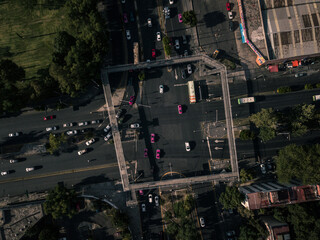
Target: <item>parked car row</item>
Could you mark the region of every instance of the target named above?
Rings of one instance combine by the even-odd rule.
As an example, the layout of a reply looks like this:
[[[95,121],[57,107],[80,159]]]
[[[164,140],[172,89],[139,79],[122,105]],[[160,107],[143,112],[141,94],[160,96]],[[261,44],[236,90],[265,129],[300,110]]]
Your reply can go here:
[[[14,170],[9,170],[5,171],[1,171],[1,176],[5,176],[15,172]],[[25,169],[26,172],[30,172],[35,170],[37,168],[33,167],[29,167]],[[11,163],[14,163],[12,162],[11,161],[18,162],[18,160],[10,160],[10,164]]]
[[[158,208],[159,204],[159,198],[156,194],[154,197],[154,202],[156,207],[157,206]],[[150,194],[148,194],[148,201],[151,205],[153,202],[153,196],[150,192]],[[143,203],[142,202],[141,207],[142,212],[146,212],[146,205],[147,204]],[[139,191],[140,195],[143,195],[143,191],[141,190]]]

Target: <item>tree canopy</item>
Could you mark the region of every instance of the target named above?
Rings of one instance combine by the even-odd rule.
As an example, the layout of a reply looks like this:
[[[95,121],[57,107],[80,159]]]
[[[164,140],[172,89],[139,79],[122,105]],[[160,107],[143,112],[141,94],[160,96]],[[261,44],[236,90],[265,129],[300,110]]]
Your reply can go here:
[[[319,170],[320,166],[320,145],[318,144],[307,146],[298,146],[295,144],[291,144],[280,150],[278,155],[276,158],[277,172],[278,178],[280,182],[288,182],[292,179],[297,179],[301,180],[305,184],[312,184],[319,183],[320,179],[320,174]]]
[[[273,129],[276,129],[278,120],[278,118],[273,109],[271,108],[266,109],[262,108],[261,111],[255,114],[252,114],[249,118],[252,123],[254,123],[257,128],[265,127]]]
[[[71,189],[71,190],[61,185],[57,185],[54,189],[50,191],[44,203],[44,210],[46,214],[49,214],[55,219],[61,218],[66,216],[70,218],[76,213],[76,201],[77,195],[75,191]]]
[[[225,192],[221,193],[219,200],[219,201],[223,206],[224,209],[234,209],[239,207],[240,205],[241,207],[241,203],[244,199],[245,198],[243,194],[235,187],[231,187],[227,186]]]
[[[183,18],[183,22],[186,24],[190,25],[192,27],[196,26],[197,22],[198,22],[197,19],[197,18],[194,11],[185,11],[187,12],[183,12],[182,16]]]

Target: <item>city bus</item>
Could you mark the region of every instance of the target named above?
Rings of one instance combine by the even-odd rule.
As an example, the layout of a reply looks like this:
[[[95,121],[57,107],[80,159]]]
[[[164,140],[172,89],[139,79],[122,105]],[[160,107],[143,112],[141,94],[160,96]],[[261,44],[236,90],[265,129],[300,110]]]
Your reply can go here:
[[[189,98],[190,104],[196,103],[196,98],[195,94],[194,81],[188,81],[188,88]]]

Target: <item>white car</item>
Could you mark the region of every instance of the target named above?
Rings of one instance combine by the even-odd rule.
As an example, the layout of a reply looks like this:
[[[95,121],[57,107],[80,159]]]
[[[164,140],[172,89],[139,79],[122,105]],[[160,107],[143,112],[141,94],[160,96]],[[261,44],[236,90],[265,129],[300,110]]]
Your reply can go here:
[[[79,156],[82,155],[87,152],[87,149],[83,149],[83,150],[78,151],[78,154]]]
[[[189,142],[185,142],[185,145],[186,151],[190,151],[191,150]]]
[[[55,126],[51,127],[46,128],[47,133],[48,132],[52,131],[57,130],[57,127]]]
[[[92,119],[91,124],[98,124],[102,122],[102,120],[93,120]]]
[[[134,123],[130,125],[130,128],[135,129],[135,128],[139,128],[140,127],[139,123]]]
[[[86,120],[85,122],[82,122],[78,123],[78,126],[87,126],[89,124]]]
[[[131,39],[131,35],[130,30],[126,30],[126,36],[127,40],[130,40]]]
[[[77,130],[70,130],[65,133],[70,136],[72,135],[76,135],[78,133]]]
[[[142,204],[141,205],[142,212],[146,212],[146,206],[144,203]]]
[[[94,143],[95,141],[95,139],[94,138],[90,139],[90,140],[86,142],[87,147],[88,146]]]
[[[125,0],[121,0],[121,1],[124,5],[125,1]]]
[[[266,169],[265,164],[260,164],[260,166],[262,174],[266,174]]]
[[[8,174],[10,172],[6,171],[2,171],[1,174],[3,176]]]
[[[109,124],[104,128],[104,132],[108,133],[110,131],[111,127],[111,125]]]
[[[175,47],[177,50],[180,49],[179,39],[176,39],[175,42]]]
[[[156,33],[157,37],[157,41],[161,41],[161,33],[159,32]]]
[[[188,64],[187,66],[187,70],[188,74],[192,74],[192,69],[191,64]]]
[[[164,90],[164,86],[162,84],[161,86],[160,84],[159,89],[160,94],[163,94]]]
[[[228,11],[228,16],[231,21],[233,18],[233,13],[230,11]]]
[[[8,136],[11,137],[15,137],[19,136],[19,133],[17,132],[13,132],[15,133],[9,133]]]
[[[9,162],[12,163],[17,163],[18,161],[19,160],[12,159],[11,158]]]
[[[174,4],[174,0],[169,0],[169,4],[171,5]]]
[[[148,17],[147,22],[148,27],[152,27],[152,21],[150,17],[149,19]]]
[[[199,221],[200,219],[200,225],[201,227],[205,227],[205,222],[203,217],[200,217]]]
[[[30,168],[26,168],[26,172],[29,172],[35,170],[34,167],[28,167]]]
[[[111,132],[105,136],[104,139],[106,141],[107,141],[112,137],[112,133]]]
[[[63,124],[63,127],[72,127],[73,125],[73,123],[67,123]]]
[[[153,194],[149,194],[148,197],[149,203],[152,203],[153,200],[152,195]]]
[[[122,114],[123,113],[123,109],[119,109],[116,114],[116,118],[119,119],[119,118]]]
[[[155,196],[155,206],[159,206],[159,197],[157,196]]]

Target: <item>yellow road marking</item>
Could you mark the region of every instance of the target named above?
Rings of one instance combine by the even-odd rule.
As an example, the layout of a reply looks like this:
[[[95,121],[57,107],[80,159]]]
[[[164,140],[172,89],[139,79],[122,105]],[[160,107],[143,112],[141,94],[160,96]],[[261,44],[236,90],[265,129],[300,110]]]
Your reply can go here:
[[[118,164],[116,163],[109,163],[111,164],[106,164],[93,166],[82,168],[65,170],[56,172],[47,173],[30,176],[26,177],[22,177],[4,180],[2,180],[1,179],[0,184],[12,182],[24,181],[29,180],[42,178],[55,176],[68,174],[77,173],[88,171],[91,171],[101,169],[109,168],[114,167],[118,167]]]

